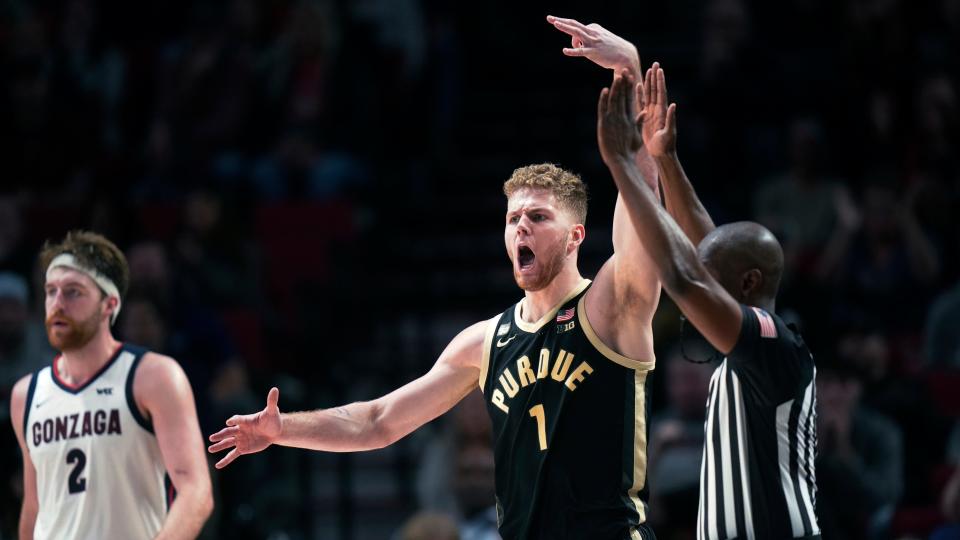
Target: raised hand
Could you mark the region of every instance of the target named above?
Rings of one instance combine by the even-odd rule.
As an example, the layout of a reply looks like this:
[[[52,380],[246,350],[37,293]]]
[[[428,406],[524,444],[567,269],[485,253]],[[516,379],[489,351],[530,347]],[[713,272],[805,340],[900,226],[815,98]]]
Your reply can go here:
[[[635,77],[641,76],[640,69],[639,56],[634,45],[599,25],[595,23],[585,25],[574,19],[557,18],[551,15],[546,19],[553,26],[571,37],[571,47],[562,49],[565,55],[575,57],[584,57],[605,68],[614,70],[629,69]]]
[[[259,452],[265,449],[275,442],[280,435],[282,424],[278,406],[279,390],[275,387],[270,390],[268,394],[266,407],[258,413],[246,415],[234,415],[226,421],[227,427],[209,437],[214,444],[208,447],[209,453],[215,453],[225,449],[232,448],[226,456],[216,463],[216,469],[223,469],[241,455]]]
[[[598,141],[602,158],[609,167],[622,160],[632,161],[637,150],[639,141],[636,135],[637,125],[632,113],[634,80],[628,70],[623,70],[614,80],[610,89],[604,88],[601,93],[598,103]]]
[[[639,105],[639,111],[636,121],[639,126],[644,146],[651,157],[659,157],[675,153],[676,149],[677,128],[676,123],[676,103],[668,104],[667,92],[664,72],[656,61],[647,71],[643,83],[636,86],[636,98]]]

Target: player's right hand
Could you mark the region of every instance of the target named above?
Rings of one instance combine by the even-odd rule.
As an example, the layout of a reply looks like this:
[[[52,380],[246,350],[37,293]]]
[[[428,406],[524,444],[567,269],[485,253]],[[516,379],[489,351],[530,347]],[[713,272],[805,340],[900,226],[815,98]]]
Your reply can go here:
[[[278,388],[272,387],[268,394],[266,407],[258,413],[246,415],[234,415],[226,421],[227,427],[209,437],[210,442],[216,443],[208,447],[209,453],[214,453],[230,448],[230,452],[214,465],[218,469],[223,469],[241,455],[254,453],[264,450],[278,439],[281,433],[282,423],[278,406],[279,392]]]

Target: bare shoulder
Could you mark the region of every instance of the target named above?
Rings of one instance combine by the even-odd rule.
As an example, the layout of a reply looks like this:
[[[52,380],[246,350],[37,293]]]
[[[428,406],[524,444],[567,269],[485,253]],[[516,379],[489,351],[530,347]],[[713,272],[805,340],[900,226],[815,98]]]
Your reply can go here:
[[[190,389],[189,382],[181,366],[171,357],[148,351],[141,360],[134,376],[133,390],[138,402],[148,402],[155,397],[176,395]]]
[[[11,391],[10,406],[10,416],[14,428],[18,433],[22,427],[25,403],[29,389],[33,374],[29,374],[20,378],[15,384]]]
[[[617,283],[615,254],[601,268],[584,298],[586,317],[600,341],[616,352],[629,358],[644,359],[653,358],[653,342],[651,328],[653,316],[658,304],[659,292],[651,299],[625,282]]]
[[[469,367],[480,369],[483,353],[484,341],[489,329],[498,317],[478,322],[466,328],[453,338],[441,355],[439,361],[458,367]]]

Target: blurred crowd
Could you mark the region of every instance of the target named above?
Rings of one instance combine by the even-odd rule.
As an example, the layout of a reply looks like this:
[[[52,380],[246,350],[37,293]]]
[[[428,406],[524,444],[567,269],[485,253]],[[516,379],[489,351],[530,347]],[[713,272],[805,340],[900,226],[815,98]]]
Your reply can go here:
[[[121,338],[176,357],[192,380],[203,431],[209,435],[231,414],[259,409],[270,385],[281,387],[281,410],[323,407],[374,397],[424,372],[456,331],[519,300],[499,236],[504,206],[500,186],[516,166],[550,160],[581,173],[591,187],[590,233],[580,258],[589,275],[609,254],[614,188],[595,150],[595,98],[610,74],[560,53],[567,40],[543,21],[547,12],[602,24],[636,44],[644,64],[661,61],[678,107],[681,159],[715,222],[754,219],[772,228],[786,248],[787,270],[777,312],[799,325],[818,362],[819,423],[817,511],[826,539],[960,538],[960,58],[960,0],[791,0],[775,3],[741,0],[690,0],[662,3],[493,2],[461,4],[419,0],[214,0],[151,2],[104,0],[11,0],[0,4],[0,411],[7,423],[9,390],[18,378],[53,359],[44,331],[36,255],[44,241],[79,227],[104,233],[124,249],[131,267],[131,289],[114,332]],[[471,396],[449,414],[390,448],[363,455],[326,455],[274,448],[214,474],[217,508],[205,538],[497,539],[489,424],[480,395]],[[658,354],[648,447],[654,528],[664,540],[693,538],[709,365],[689,363],[684,356],[702,357],[665,296],[654,326]],[[11,430],[0,430],[0,539],[13,538],[19,505],[19,453]]]

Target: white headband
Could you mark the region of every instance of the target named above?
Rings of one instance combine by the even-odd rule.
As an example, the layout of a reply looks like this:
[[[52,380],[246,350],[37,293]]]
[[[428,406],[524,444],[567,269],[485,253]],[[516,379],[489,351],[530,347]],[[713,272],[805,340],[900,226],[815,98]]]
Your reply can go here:
[[[111,316],[111,326],[116,320],[121,308],[121,298],[118,288],[112,280],[95,269],[82,266],[78,263],[73,255],[69,253],[62,253],[54,258],[49,265],[46,271],[46,279],[49,280],[51,276],[51,271],[56,267],[65,267],[73,269],[87,275],[109,296],[117,298],[117,306]]]

